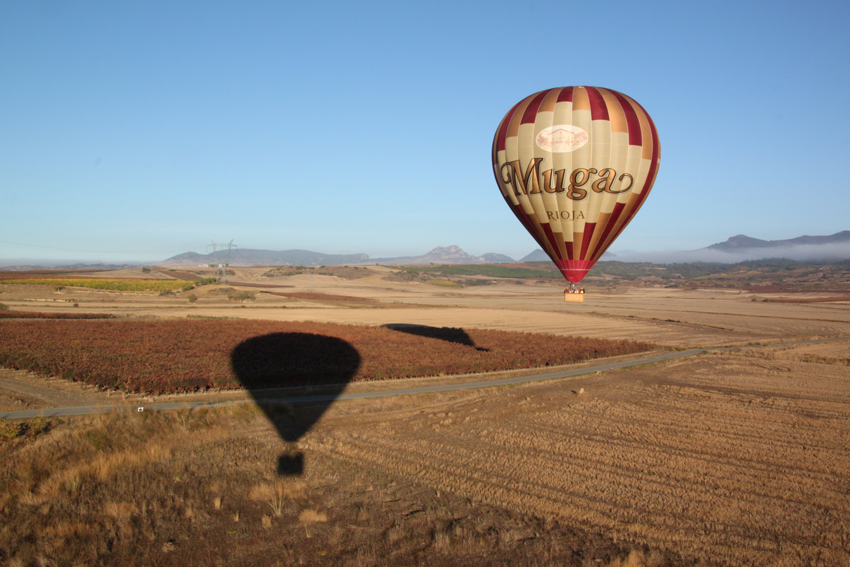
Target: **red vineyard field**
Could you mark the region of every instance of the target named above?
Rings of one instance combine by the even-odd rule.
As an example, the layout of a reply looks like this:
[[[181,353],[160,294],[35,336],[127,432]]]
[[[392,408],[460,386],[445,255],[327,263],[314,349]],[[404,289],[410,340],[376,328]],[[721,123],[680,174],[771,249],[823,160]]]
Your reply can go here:
[[[391,328],[309,323],[294,323],[240,320],[168,320],[164,321],[66,320],[1,320],[0,325],[0,365],[84,382],[104,387],[156,393],[190,391],[215,387],[234,389],[241,387],[231,365],[231,357],[235,349],[246,341],[269,336],[283,337],[307,334],[338,339],[353,347],[361,360],[350,376],[352,381],[400,378],[551,366],[649,350],[653,346],[645,343],[486,330],[418,327]],[[322,366],[332,375],[335,363],[333,351],[321,353]],[[316,368],[288,368],[287,372],[296,375],[303,372],[315,384]],[[269,360],[255,360],[257,368],[268,367]],[[338,365],[349,364],[340,352]]]
[[[60,313],[36,312],[9,310],[0,311],[0,319],[110,319],[115,317],[111,314],[83,313]]]
[[[72,277],[88,277],[92,274],[104,272],[104,270],[36,270],[12,271],[0,270],[0,280],[28,279],[37,278],[41,279],[52,278],[59,279]]]
[[[833,302],[843,302],[850,301],[850,296],[833,296],[831,297],[799,298],[800,299],[792,298],[785,298],[765,299],[764,301],[779,303],[810,303]]]

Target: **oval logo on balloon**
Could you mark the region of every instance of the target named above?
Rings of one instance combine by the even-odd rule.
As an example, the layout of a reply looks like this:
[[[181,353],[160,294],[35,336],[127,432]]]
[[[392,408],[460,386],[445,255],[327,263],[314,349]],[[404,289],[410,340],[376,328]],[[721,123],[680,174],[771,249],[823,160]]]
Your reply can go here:
[[[536,138],[536,144],[542,149],[555,153],[562,153],[575,151],[585,145],[589,139],[587,132],[581,128],[577,126],[565,124],[558,124],[546,128],[539,132]]]

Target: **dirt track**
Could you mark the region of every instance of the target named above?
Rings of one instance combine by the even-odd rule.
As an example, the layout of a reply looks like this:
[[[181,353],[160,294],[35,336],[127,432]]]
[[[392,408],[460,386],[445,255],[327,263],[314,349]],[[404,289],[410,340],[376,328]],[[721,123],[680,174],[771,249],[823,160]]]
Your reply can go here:
[[[53,407],[68,407],[86,405],[103,405],[112,404],[121,399],[121,395],[111,396],[92,387],[57,379],[39,376],[29,372],[0,367],[0,410],[26,410]]]

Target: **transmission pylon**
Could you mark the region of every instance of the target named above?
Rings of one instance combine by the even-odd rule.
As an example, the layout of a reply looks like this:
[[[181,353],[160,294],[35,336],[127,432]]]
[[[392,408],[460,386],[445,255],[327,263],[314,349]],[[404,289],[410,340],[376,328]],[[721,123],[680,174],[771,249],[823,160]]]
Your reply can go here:
[[[217,283],[227,283],[227,270],[231,249],[238,246],[231,242],[225,243],[216,243],[211,240],[211,244],[207,246],[207,250],[212,249],[215,262],[217,268],[216,275],[216,279]],[[224,253],[225,248],[226,246],[226,253],[225,260],[223,263],[219,261],[218,252]]]

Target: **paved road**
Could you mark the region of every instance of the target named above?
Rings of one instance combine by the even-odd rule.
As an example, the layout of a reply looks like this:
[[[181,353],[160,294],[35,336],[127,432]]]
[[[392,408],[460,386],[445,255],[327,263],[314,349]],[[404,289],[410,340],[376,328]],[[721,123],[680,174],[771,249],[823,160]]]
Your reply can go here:
[[[269,398],[267,403],[285,403],[294,404],[332,402],[336,400],[347,400],[421,394],[476,389],[571,377],[655,363],[714,351],[735,350],[754,348],[762,348],[760,344],[751,346],[698,349],[692,349],[625,361],[589,366],[576,369],[485,381],[358,393]],[[152,404],[140,406],[131,405],[82,406],[16,411],[0,411],[0,419],[27,419],[40,416],[49,417],[107,413],[111,411],[136,411],[169,410],[223,406],[246,403],[251,400],[234,400],[214,402],[185,402]],[[768,346],[787,346],[850,340],[850,336],[834,338],[780,343],[773,343]]]

